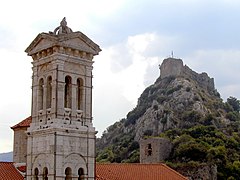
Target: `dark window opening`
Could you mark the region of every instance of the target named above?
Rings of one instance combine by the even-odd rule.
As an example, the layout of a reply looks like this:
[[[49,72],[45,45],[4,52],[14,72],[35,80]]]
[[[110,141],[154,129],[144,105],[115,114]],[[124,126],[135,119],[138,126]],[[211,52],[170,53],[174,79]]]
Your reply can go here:
[[[148,144],[147,149],[147,155],[150,156],[152,155],[152,145],[150,144]]]
[[[64,107],[67,108],[71,108],[71,78],[70,76],[66,76],[65,79],[65,83],[64,98]]]
[[[42,110],[43,108],[43,98],[44,92],[43,87],[44,83],[43,79],[40,79],[39,83],[38,96],[38,110]]]
[[[51,108],[52,96],[52,78],[50,75],[47,80],[47,94],[46,99],[47,97],[46,102],[47,103],[46,106],[47,108]]]
[[[34,180],[39,180],[38,175],[39,175],[39,171],[38,168],[35,168],[34,171]]]
[[[79,168],[78,173],[78,180],[84,180],[84,172],[83,168]]]
[[[83,80],[81,79],[77,79],[77,108],[79,111],[82,107],[83,101]]]
[[[48,180],[48,169],[45,167],[44,166],[43,173],[43,180]]]
[[[72,180],[72,171],[70,167],[67,167],[65,170],[65,180]]]

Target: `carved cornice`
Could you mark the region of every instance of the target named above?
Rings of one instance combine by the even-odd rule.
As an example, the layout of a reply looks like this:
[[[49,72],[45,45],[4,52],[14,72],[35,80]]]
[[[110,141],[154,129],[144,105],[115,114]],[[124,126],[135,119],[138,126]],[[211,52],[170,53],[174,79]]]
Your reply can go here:
[[[25,52],[30,56],[34,56],[38,55],[43,56],[56,52],[56,51],[65,54],[76,56],[81,55],[79,56],[84,56],[86,55],[91,56],[98,55],[101,50],[99,46],[96,44],[90,39],[87,36],[80,32],[72,32],[74,33],[65,34],[61,34],[57,35],[53,34],[45,33],[38,34],[38,35],[26,49]],[[71,43],[72,39],[73,40],[78,38],[80,43]],[[39,45],[42,40],[46,40],[47,43],[40,45]],[[35,59],[35,57],[32,58]]]

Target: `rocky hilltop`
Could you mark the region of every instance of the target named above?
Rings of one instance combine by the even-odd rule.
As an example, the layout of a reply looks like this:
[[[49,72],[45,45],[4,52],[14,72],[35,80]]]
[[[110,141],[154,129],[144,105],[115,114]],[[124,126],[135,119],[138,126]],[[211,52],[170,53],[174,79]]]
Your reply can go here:
[[[162,79],[171,76],[179,76],[187,78],[192,80],[198,83],[199,86],[210,91],[214,91],[214,79],[209,77],[207,73],[204,72],[200,74],[197,73],[192,70],[186,65],[183,66],[183,62],[181,59],[167,58],[169,59],[164,59],[160,67],[160,71],[161,73],[160,78]]]
[[[233,108],[239,105],[239,101],[232,97],[228,99],[228,102],[223,102],[214,85],[214,79],[209,77],[207,73],[198,74],[185,65],[181,59],[169,58],[163,61],[160,67],[160,76],[154,84],[145,89],[138,100],[137,106],[133,110],[128,113],[126,117],[110,126],[97,141],[98,154],[97,161],[102,162],[139,162],[139,142],[147,137],[162,137],[170,140],[172,144],[172,148],[171,152],[162,152],[164,157],[168,157],[162,160],[174,164],[181,163],[179,170],[188,177],[196,178],[196,173],[205,178],[215,179],[218,173],[216,169],[217,165],[213,159],[210,163],[209,157],[214,155],[208,155],[211,148],[217,148],[211,143],[216,143],[220,139],[211,133],[221,134],[221,142],[219,146],[223,147],[223,143],[228,143],[226,139],[233,136],[233,133],[238,133],[237,137],[240,141],[239,134],[240,120],[239,109]],[[212,142],[206,142],[198,137],[192,137],[191,133],[197,130],[193,128],[199,128],[197,134],[201,134],[201,137],[205,137],[212,136]],[[189,165],[189,162],[193,163],[195,168],[194,172],[187,174],[182,166],[182,163]],[[204,155],[199,159],[195,159],[187,156],[195,153]],[[189,143],[183,153],[182,143],[188,143],[192,141],[193,145]],[[240,157],[240,152],[233,148],[232,152],[236,152],[236,156]],[[187,147],[197,148],[196,152],[190,151]],[[203,169],[208,169],[204,176]],[[234,157],[230,163],[235,163]],[[198,144],[205,143],[206,147]],[[224,175],[218,175],[218,177],[224,177]],[[182,136],[188,134],[187,138]],[[225,146],[223,152],[227,151]],[[186,172],[190,172],[188,167]],[[179,138],[182,141],[178,142]],[[235,145],[240,149],[240,146]],[[219,173],[222,170],[218,169]],[[205,132],[205,134],[200,133]]]
[[[139,99],[137,107],[132,111],[128,113],[126,123],[129,129],[134,128],[136,133],[135,140],[140,140],[145,135],[152,135],[156,136],[168,129],[177,128],[186,128],[196,124],[199,122],[192,122],[186,121],[187,116],[192,113],[196,116],[205,117],[210,113],[218,114],[217,118],[219,122],[227,122],[224,112],[219,108],[214,107],[221,104],[222,100],[218,92],[214,87],[214,79],[209,77],[206,72],[199,74],[193,71],[187,66],[183,66],[183,61],[179,59],[168,58],[164,60],[160,67],[160,76],[154,84],[149,87],[144,91]]]

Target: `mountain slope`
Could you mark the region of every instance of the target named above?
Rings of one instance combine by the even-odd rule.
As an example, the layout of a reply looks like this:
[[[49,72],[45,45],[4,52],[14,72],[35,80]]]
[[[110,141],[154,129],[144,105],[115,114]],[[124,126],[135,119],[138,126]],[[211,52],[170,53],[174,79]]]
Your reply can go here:
[[[159,136],[170,139],[173,144],[173,148],[171,154],[166,160],[171,166],[171,162],[175,164],[181,164],[177,167],[184,174],[183,164],[191,165],[200,167],[204,165],[210,167],[215,167],[219,165],[216,161],[217,157],[213,154],[224,152],[234,152],[234,158],[226,158],[225,165],[222,169],[218,167],[216,174],[218,171],[218,178],[230,177],[229,173],[222,173],[227,170],[232,172],[233,166],[240,167],[238,159],[240,156],[238,149],[240,150],[239,137],[239,125],[240,119],[239,110],[233,105],[239,106],[239,101],[232,97],[228,99],[228,102],[224,103],[220,97],[220,95],[214,87],[214,82],[213,78],[208,77],[207,73],[203,73],[199,74],[191,70],[188,66],[184,66],[182,60],[178,59],[168,58],[163,61],[160,68],[161,74],[154,84],[145,89],[141,95],[135,108],[127,114],[127,117],[111,125],[103,134],[101,138],[97,140],[97,161],[102,162],[139,162],[139,141],[144,138],[151,136]],[[186,157],[183,153],[201,155],[202,150],[204,153],[198,158],[193,159],[195,156]],[[199,133],[205,138],[201,139],[200,136],[194,136],[192,132]],[[231,143],[226,139],[230,138],[233,145],[229,147],[227,144]],[[213,136],[212,141],[208,140],[208,136]],[[205,134],[201,134],[202,130]],[[181,141],[177,141],[179,137]],[[202,156],[210,156],[204,158]],[[213,168],[210,168],[209,173]],[[192,142],[192,144],[185,143]]]

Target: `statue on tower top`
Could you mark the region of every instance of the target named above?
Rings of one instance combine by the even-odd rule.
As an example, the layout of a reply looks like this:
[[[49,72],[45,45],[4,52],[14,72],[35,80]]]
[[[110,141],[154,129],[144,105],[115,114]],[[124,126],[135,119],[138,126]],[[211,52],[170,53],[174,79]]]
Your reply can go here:
[[[63,34],[67,34],[73,32],[72,29],[67,26],[67,24],[66,17],[64,17],[60,23],[60,26],[59,26],[55,29],[53,33],[56,35]]]

